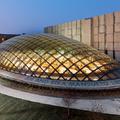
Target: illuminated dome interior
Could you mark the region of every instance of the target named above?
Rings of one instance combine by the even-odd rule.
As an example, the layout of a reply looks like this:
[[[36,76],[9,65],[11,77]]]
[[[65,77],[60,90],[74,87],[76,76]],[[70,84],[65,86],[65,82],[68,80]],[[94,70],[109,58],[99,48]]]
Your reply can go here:
[[[29,76],[46,79],[57,80],[72,80],[85,81],[92,80],[90,81],[105,80],[111,80],[120,78],[120,67],[118,63],[106,55],[93,48],[86,45],[77,41],[72,40],[61,36],[57,36],[48,34],[42,34],[38,35],[32,35],[18,36],[10,39],[0,44],[0,69],[3,70],[10,72],[17,73],[22,75]]]

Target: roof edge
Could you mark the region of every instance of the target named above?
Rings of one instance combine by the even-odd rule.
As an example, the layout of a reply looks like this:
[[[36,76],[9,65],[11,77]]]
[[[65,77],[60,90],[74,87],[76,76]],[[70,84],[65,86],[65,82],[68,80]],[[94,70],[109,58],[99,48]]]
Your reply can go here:
[[[25,83],[31,85],[46,87],[57,88],[62,89],[66,89],[81,90],[108,90],[120,88],[120,79],[113,80],[97,81],[73,81],[57,80],[45,79],[34,77],[22,75],[15,73],[10,72],[2,70],[0,70],[0,76],[4,78],[8,79],[12,81],[20,82],[21,83]]]

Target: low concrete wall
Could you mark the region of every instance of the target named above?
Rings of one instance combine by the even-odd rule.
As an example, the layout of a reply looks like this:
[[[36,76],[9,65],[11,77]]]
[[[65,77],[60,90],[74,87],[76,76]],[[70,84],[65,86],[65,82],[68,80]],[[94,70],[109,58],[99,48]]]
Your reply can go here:
[[[63,107],[68,108],[68,107],[70,108],[84,110],[95,112],[105,113],[112,114],[120,115],[120,98],[112,98],[90,99],[74,99],[58,97],[46,96],[35,94],[36,93],[22,91],[15,89],[10,88],[5,86],[1,84],[0,85],[0,93],[9,96],[25,100],[34,102],[39,103],[46,104],[50,105]]]
[[[51,33],[65,36],[69,38],[71,38],[75,40],[80,41],[84,43],[92,46],[95,48],[104,52],[113,58],[114,58],[119,61],[120,61],[120,25],[120,12],[116,12],[108,14],[98,16],[91,18],[80,20],[76,20],[71,22],[67,22],[65,23],[52,26],[45,27],[44,30],[45,33]]]
[[[9,78],[9,82],[4,82],[7,80],[3,78],[0,78],[0,93],[3,94],[17,98],[30,101],[39,103],[46,104],[50,105],[63,107],[84,110],[88,110],[88,111],[104,113],[120,115],[120,99],[119,95],[117,96],[100,96],[92,97],[88,95],[87,97],[77,97],[73,98],[66,94],[66,96],[55,96],[55,93],[54,96],[47,94],[40,94],[40,92],[35,92],[34,89],[30,89],[29,84],[27,87],[27,84],[24,86],[29,88],[27,89],[23,87],[19,85],[21,83],[16,83],[14,88],[14,86]],[[19,82],[22,77],[21,75],[21,78],[18,74],[18,76],[12,75],[14,76],[12,77],[19,78]],[[8,72],[8,76],[5,77],[9,77],[9,73]],[[16,85],[18,84],[18,86]],[[29,80],[28,81],[29,83]]]

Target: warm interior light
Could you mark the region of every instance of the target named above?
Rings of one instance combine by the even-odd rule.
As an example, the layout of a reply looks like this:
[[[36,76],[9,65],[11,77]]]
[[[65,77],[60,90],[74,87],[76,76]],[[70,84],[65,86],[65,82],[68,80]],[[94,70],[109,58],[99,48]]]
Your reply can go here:
[[[34,58],[33,59],[33,60],[31,60],[28,58],[24,59],[24,56],[23,58],[23,59],[24,64],[23,64],[19,64],[21,63],[21,59],[20,61],[19,58],[15,58],[12,62],[12,63],[9,62],[10,65],[7,67],[13,67],[12,64],[15,64],[15,66],[19,66],[18,69],[23,69],[25,63],[26,66],[28,66],[24,68],[28,69],[26,68],[28,67],[32,72],[33,70],[33,72],[37,70],[37,73],[42,73],[44,70],[46,73],[50,73],[49,74],[56,70],[57,71],[59,71],[57,72],[61,74],[64,73],[68,68],[69,70],[72,74],[78,73],[77,72],[77,71],[76,67],[77,67],[82,70],[85,74],[89,74],[93,71],[90,70],[93,70],[98,69],[96,68],[102,66],[102,64],[98,62],[95,62],[96,66],[92,64],[89,64],[90,63],[87,59],[83,59],[81,64],[81,62],[80,62],[75,65],[77,66],[75,67],[69,67],[73,65],[71,64],[74,63],[77,61],[76,58],[73,57],[72,60],[72,62],[65,62],[66,59],[65,58],[60,56],[61,55],[55,55],[55,57],[59,58],[59,62],[54,59],[56,58],[53,58],[53,57],[49,59],[48,63],[46,62],[45,61],[42,65],[41,62],[45,60],[41,58],[41,60],[40,58],[38,62],[38,60]],[[89,67],[88,69],[88,67],[84,67],[83,63],[84,63],[88,64]],[[59,67],[60,63],[64,63],[64,66],[60,66]],[[4,53],[7,54],[12,55],[11,53],[7,52]],[[38,69],[38,68],[41,63],[41,68],[42,69]],[[37,60],[37,64],[34,64],[34,61],[35,61]],[[106,70],[103,66],[102,70]],[[53,67],[50,66],[51,62],[52,64]],[[20,56],[23,56],[25,55],[21,53],[22,55]],[[50,55],[46,55],[46,59],[48,56]],[[56,62],[53,62],[54,61]]]
[[[27,39],[22,38],[17,40],[17,37],[12,44],[12,41],[8,44],[2,45],[2,47],[0,47],[0,68],[9,71],[20,73],[27,75],[35,76],[43,78],[57,79],[68,80],[88,80],[90,79],[95,81],[101,79],[101,77],[112,69],[112,64],[114,64],[114,61],[112,60],[107,56],[90,47],[78,42],[70,41],[72,40],[67,40],[63,38],[60,39],[51,37],[52,38],[47,37],[47,38],[41,35],[37,38],[33,40],[33,38],[28,37],[24,37]],[[103,78],[103,80],[105,79],[112,78],[114,73],[107,75]],[[9,39],[8,42],[9,43]]]

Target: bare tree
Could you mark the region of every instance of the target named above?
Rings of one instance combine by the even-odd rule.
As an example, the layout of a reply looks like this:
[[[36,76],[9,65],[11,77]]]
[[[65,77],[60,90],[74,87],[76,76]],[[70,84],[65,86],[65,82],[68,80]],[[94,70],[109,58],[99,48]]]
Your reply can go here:
[[[66,97],[63,97],[63,103],[67,109],[67,120],[70,120],[70,106],[74,103],[75,103],[76,100],[72,98],[71,94],[70,96],[70,90],[68,93],[64,95]]]

